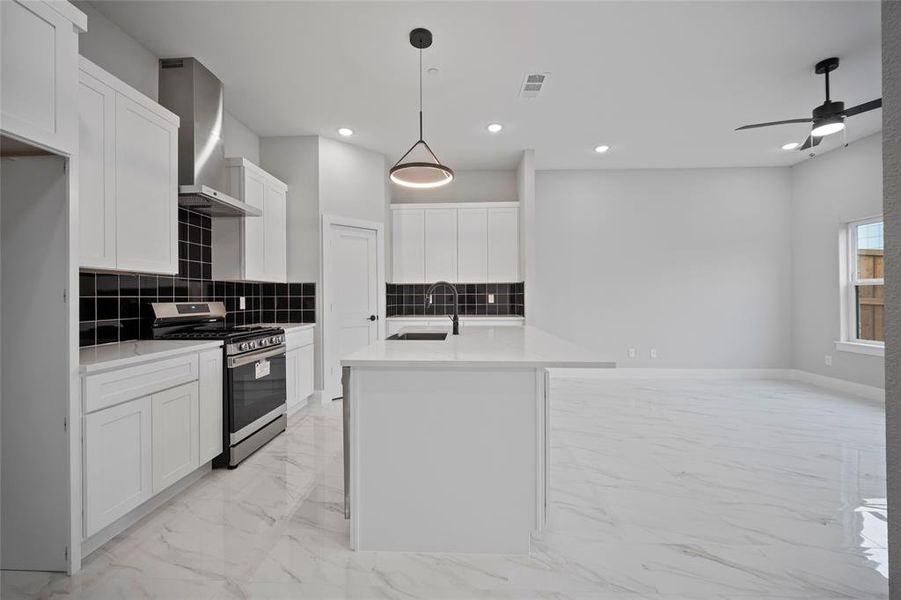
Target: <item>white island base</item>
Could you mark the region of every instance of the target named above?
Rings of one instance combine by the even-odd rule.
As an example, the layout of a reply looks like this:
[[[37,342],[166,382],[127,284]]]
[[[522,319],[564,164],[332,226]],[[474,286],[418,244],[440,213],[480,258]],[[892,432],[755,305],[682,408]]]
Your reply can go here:
[[[342,360],[344,380],[346,514],[351,520],[351,545],[355,550],[528,554],[532,535],[540,534],[545,520],[547,445],[547,368],[615,368],[615,364],[531,326],[517,327],[466,327],[461,334],[437,341],[381,340]]]
[[[540,532],[544,524],[546,443],[545,368],[387,368],[345,367],[349,375],[350,476],[351,547],[360,550],[529,554],[531,534]]]

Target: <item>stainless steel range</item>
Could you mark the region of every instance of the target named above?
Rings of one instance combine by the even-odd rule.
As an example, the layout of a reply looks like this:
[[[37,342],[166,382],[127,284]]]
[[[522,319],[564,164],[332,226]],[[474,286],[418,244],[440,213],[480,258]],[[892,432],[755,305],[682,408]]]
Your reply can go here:
[[[284,430],[287,422],[286,407],[285,338],[283,329],[277,327],[255,326],[227,326],[225,320],[226,311],[223,302],[152,303],[154,313],[153,334],[154,339],[215,339],[224,341],[223,454],[213,460],[213,466],[233,468]]]

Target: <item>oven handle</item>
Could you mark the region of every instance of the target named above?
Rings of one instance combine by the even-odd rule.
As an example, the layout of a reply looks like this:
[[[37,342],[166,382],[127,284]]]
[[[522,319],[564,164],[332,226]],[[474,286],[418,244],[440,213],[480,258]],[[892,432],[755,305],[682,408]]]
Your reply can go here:
[[[260,360],[280,355],[284,355],[286,352],[286,347],[282,345],[277,347],[255,352],[250,354],[246,354],[234,357],[229,357],[227,361],[227,367],[230,369],[256,362]]]

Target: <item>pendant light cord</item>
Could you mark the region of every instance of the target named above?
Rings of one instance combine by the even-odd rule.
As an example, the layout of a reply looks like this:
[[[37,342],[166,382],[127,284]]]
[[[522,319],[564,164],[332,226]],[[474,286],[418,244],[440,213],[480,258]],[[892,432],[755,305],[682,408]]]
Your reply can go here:
[[[392,168],[396,167],[420,144],[424,146],[427,151],[432,157],[435,163],[440,165],[440,161],[427,142],[424,141],[423,134],[423,113],[422,109],[423,97],[422,68],[422,47],[419,47],[419,131],[420,133],[419,140],[411,146],[409,150],[396,162]]]
[[[419,141],[423,141],[423,122],[422,99],[423,98],[422,91],[422,49],[420,46],[419,51],[419,130],[420,132]]]

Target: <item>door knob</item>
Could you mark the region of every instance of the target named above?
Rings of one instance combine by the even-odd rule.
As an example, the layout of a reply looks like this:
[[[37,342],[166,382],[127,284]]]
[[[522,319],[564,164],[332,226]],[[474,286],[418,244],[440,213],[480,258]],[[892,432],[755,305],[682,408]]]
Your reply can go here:
[[[369,321],[375,321],[379,318],[377,316],[373,314],[374,315],[370,315],[368,318]]]

